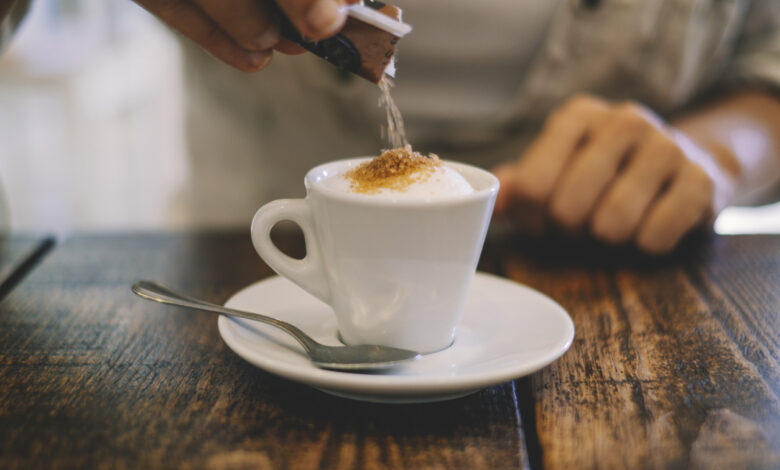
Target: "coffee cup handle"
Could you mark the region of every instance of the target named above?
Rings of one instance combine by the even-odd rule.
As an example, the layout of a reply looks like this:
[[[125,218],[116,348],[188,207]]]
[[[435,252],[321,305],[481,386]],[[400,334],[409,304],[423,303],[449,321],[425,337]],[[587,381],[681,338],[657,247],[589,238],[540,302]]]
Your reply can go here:
[[[254,216],[251,227],[251,236],[254,247],[262,259],[277,273],[287,278],[324,302],[330,303],[330,291],[318,241],[314,231],[314,225],[309,203],[303,199],[281,199],[269,203],[261,207]],[[277,248],[270,236],[272,228],[278,223],[287,220],[291,221],[299,226],[303,232],[306,249],[306,256],[302,259],[296,259],[287,255]]]

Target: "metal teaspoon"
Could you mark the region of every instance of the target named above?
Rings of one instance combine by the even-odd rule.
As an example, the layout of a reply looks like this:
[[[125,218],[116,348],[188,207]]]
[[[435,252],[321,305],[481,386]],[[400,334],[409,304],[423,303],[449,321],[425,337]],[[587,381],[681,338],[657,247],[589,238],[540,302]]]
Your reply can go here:
[[[355,371],[360,370],[385,368],[393,366],[401,362],[420,358],[420,353],[413,351],[376,345],[336,346],[328,346],[318,343],[300,329],[286,322],[260,314],[242,311],[224,307],[178,293],[163,285],[152,281],[142,280],[135,283],[132,287],[132,291],[140,297],[162,303],[257,321],[274,326],[290,334],[301,344],[314,365],[326,369]]]

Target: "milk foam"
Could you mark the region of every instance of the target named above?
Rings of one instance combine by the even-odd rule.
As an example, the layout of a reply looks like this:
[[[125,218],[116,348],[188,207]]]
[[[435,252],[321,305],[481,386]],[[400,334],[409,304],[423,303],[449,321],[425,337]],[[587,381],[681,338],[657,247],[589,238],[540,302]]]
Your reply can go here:
[[[388,188],[381,188],[376,192],[368,194],[360,193],[373,198],[392,200],[420,200],[424,201],[439,200],[456,196],[469,194],[475,191],[467,180],[457,171],[449,167],[445,163],[432,171],[430,175],[420,181],[416,181],[400,190]],[[344,176],[344,171],[321,181],[323,185],[337,191],[356,194],[357,192],[352,187],[350,180]]]

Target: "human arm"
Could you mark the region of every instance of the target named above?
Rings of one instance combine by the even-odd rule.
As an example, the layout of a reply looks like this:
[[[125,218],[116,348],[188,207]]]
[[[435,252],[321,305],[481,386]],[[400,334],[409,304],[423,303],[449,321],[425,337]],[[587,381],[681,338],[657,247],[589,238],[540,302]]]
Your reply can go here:
[[[227,64],[244,71],[251,72],[262,70],[269,64],[274,50],[288,54],[306,52],[300,46],[281,38],[272,0],[235,0],[231,1],[217,0],[134,0],[141,6]],[[301,33],[310,39],[323,39],[336,33],[343,25],[346,19],[345,5],[359,0],[276,0],[278,6]]]
[[[694,113],[676,120],[670,125],[638,103],[611,103],[589,95],[575,97],[552,113],[539,136],[518,160],[495,170],[503,186],[496,204],[496,214],[540,231],[552,224],[569,231],[588,232],[598,239],[611,244],[633,243],[644,252],[659,254],[670,251],[684,235],[698,226],[711,222],[718,212],[738,197],[780,180],[780,101],[762,91],[744,91],[716,101]]]
[[[721,167],[733,175],[737,184],[735,202],[750,203],[780,181],[780,99],[767,92],[756,90],[749,90],[733,94],[698,111],[674,120],[673,125],[712,152]]]

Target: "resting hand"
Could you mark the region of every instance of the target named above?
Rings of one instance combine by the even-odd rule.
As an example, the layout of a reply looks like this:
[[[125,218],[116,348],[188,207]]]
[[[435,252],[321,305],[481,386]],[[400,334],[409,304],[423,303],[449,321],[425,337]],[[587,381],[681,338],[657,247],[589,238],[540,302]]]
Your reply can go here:
[[[532,229],[540,230],[552,222],[567,231],[588,231],[597,239],[612,244],[634,243],[645,252],[659,254],[670,251],[685,234],[700,224],[711,222],[714,215],[728,203],[734,191],[733,178],[717,165],[715,156],[663,121],[646,108],[634,103],[612,104],[598,98],[586,95],[573,98],[551,114],[542,131],[521,158],[494,170],[502,183],[496,206],[496,216],[509,218]]]
[[[269,64],[274,49],[287,54],[303,53],[305,49],[281,37],[270,0],[134,0],[141,6],[227,64],[244,71],[259,71]],[[278,5],[303,36],[313,39],[323,39],[336,33],[343,25],[346,19],[345,4],[354,3],[360,0],[277,0]]]

